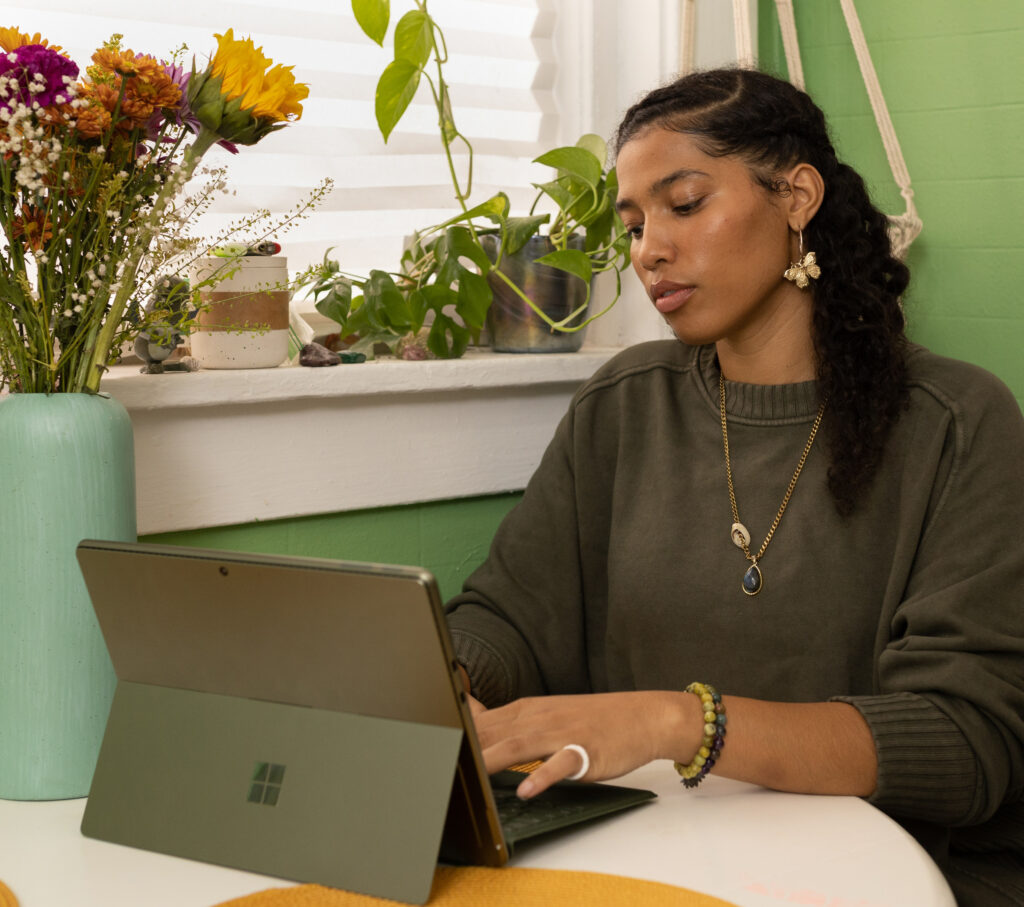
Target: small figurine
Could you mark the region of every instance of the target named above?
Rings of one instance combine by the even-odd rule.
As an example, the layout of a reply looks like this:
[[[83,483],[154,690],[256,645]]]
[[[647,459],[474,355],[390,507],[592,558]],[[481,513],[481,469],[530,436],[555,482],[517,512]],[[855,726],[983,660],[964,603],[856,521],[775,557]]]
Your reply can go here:
[[[158,279],[150,302],[146,308],[146,313],[159,312],[160,316],[145,327],[136,337],[134,351],[145,364],[140,370],[142,374],[160,374],[173,371],[195,372],[199,367],[198,361],[192,357],[184,357],[176,361],[166,362],[182,340],[184,335],[182,325],[191,315],[186,306],[190,299],[189,281],[179,275],[164,275]]]

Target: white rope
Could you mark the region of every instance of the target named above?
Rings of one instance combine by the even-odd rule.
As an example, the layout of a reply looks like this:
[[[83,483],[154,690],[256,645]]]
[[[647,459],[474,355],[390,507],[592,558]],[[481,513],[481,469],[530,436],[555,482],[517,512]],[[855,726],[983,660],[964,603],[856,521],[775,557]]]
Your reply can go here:
[[[908,203],[908,207],[913,208],[913,192],[910,187],[910,178],[876,73],[853,0],[839,0],[845,17],[874,114],[894,177]]]
[[[680,50],[679,73],[687,74],[693,71],[694,63],[696,23],[696,5],[695,0],[681,0],[680,21]]]
[[[902,258],[913,241],[921,231],[923,225],[914,203],[909,174],[876,73],[853,0],[839,0],[856,54],[859,65],[893,176],[906,203],[906,212],[902,215],[890,215],[890,236],[895,257]]]
[[[792,0],[775,0],[778,15],[790,82],[799,89],[805,90],[805,83],[798,41],[794,10]]]
[[[754,68],[756,64],[756,57],[753,50],[753,35],[750,15],[749,0],[732,0],[733,10],[734,37],[736,50],[736,65],[743,68]],[[697,21],[695,0],[680,0],[680,28],[679,73],[684,74],[692,72],[694,68]]]
[[[736,48],[737,66],[744,68],[754,68],[756,64],[756,59],[753,49],[753,38],[751,29],[750,10],[748,0],[733,0],[733,9],[734,31]]]

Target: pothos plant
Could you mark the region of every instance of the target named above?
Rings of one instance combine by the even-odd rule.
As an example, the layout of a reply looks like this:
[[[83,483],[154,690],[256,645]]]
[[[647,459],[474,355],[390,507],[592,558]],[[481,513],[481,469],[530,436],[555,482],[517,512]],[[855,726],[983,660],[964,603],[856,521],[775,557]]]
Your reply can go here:
[[[425,341],[430,353],[441,358],[458,358],[483,327],[493,298],[492,286],[502,282],[555,331],[576,332],[609,309],[621,294],[621,271],[629,264],[628,238],[614,207],[617,185],[614,169],[606,169],[607,148],[603,139],[588,133],[573,146],[557,147],[537,157],[534,162],[556,170],[553,180],[533,184],[538,192],[527,215],[511,216],[509,197],[503,192],[472,205],[473,145],[456,125],[444,69],[449,53],[442,29],[428,12],[426,0],[415,0],[415,5],[400,18],[393,31],[394,57],[379,77],[375,98],[376,121],[386,143],[424,80],[428,86],[437,112],[440,138],[460,211],[444,222],[415,231],[396,271],[372,270],[367,278],[345,272],[329,252],[310,283],[317,310],[340,324],[342,335],[358,335],[357,349],[369,352],[381,342],[393,350],[421,335],[432,314]],[[586,301],[560,321],[551,320],[502,269],[502,262],[543,230],[549,238],[550,250],[535,262],[566,272],[587,285]],[[352,0],[353,13],[366,36],[382,47],[390,22],[389,0]],[[615,274],[616,290],[612,301],[598,313],[587,318],[593,276],[609,271]],[[460,145],[466,151],[461,176],[452,150]],[[555,213],[537,213],[542,204]]]

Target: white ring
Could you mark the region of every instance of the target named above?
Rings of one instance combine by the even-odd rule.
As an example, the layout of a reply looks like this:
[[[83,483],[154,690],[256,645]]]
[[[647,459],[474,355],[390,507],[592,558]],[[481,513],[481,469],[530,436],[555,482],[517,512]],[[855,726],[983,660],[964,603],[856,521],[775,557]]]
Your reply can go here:
[[[576,744],[568,744],[561,749],[566,750],[570,750],[578,754],[582,761],[581,768],[574,774],[567,776],[567,780],[575,781],[581,779],[589,771],[590,763],[590,759],[586,750],[583,746]]]

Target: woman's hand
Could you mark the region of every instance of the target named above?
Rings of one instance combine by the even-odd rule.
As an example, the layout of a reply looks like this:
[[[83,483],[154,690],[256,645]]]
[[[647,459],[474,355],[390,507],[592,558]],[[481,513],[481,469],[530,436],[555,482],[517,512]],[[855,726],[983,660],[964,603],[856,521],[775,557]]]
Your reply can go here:
[[[593,781],[617,777],[660,757],[688,760],[699,746],[702,726],[697,698],[691,694],[665,691],[644,691],[567,696],[554,696],[520,699],[500,708],[472,710],[488,773],[493,773],[517,764],[545,758],[546,762],[521,783],[516,793],[525,799],[536,795],[556,782],[575,774],[582,767],[580,754],[563,748],[571,743],[584,747],[591,762],[583,779]]]

